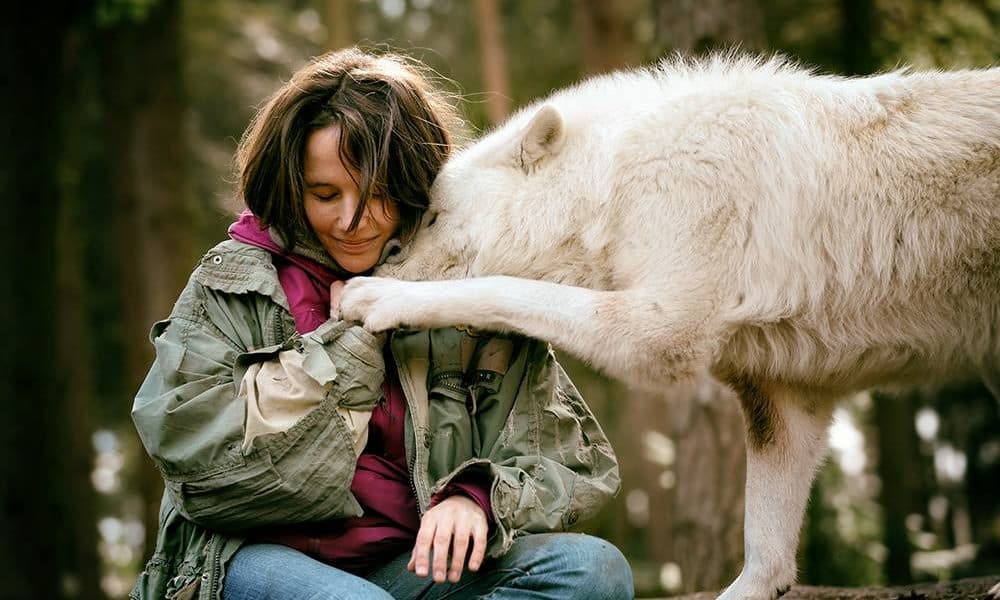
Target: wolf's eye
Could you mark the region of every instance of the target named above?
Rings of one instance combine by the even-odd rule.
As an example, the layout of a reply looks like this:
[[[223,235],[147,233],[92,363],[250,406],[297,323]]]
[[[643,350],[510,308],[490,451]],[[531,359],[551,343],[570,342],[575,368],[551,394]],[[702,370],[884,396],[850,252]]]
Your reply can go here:
[[[399,264],[402,260],[403,256],[402,247],[398,240],[390,240],[383,251],[385,264]]]
[[[430,214],[425,227],[429,228],[435,224],[437,220],[438,215],[439,214],[435,212]]]

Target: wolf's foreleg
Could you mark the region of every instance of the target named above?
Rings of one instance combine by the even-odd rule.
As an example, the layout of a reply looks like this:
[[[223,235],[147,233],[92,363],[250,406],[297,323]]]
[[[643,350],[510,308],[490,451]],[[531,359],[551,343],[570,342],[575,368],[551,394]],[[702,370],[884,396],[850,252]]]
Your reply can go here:
[[[747,433],[747,465],[745,526],[744,530],[745,558],[743,570],[735,581],[724,591],[718,600],[772,600],[786,592],[796,579],[796,552],[801,524],[815,472],[825,455],[827,430],[832,411],[833,399],[798,396],[784,389],[762,389],[746,381],[733,383],[743,407]]]
[[[712,345],[706,331],[706,304],[688,296],[672,300],[660,294],[654,298],[638,290],[601,291],[540,281],[499,276],[449,281],[409,282],[378,278],[354,278],[345,287],[341,302],[342,318],[362,322],[368,330],[377,331],[404,326],[423,328],[463,325],[484,330],[512,332],[546,341],[584,360],[610,375],[635,384],[657,384],[693,375],[701,366]]]

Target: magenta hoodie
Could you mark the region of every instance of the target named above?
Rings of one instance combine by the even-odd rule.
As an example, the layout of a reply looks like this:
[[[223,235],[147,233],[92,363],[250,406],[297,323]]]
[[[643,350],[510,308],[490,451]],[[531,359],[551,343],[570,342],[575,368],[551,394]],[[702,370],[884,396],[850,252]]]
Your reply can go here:
[[[239,215],[238,220],[229,227],[228,233],[232,239],[265,249],[272,253],[279,280],[287,298],[298,332],[304,334],[314,330],[329,318],[330,288],[331,284],[341,278],[328,268],[309,258],[293,253],[285,253],[279,244],[273,240],[267,228],[261,228],[255,216],[247,210]]]
[[[411,549],[419,529],[420,519],[406,459],[404,440],[406,405],[391,353],[385,350],[386,380],[383,385],[383,397],[373,411],[369,426],[368,443],[358,460],[351,490],[364,510],[363,516],[322,523],[309,523],[270,528],[255,535],[258,540],[278,543],[292,547],[341,569],[357,573],[367,571]],[[309,333],[329,318],[330,284],[341,278],[329,268],[299,254],[285,252],[250,211],[244,211],[228,230],[231,238],[269,251],[299,333]],[[491,482],[487,475],[460,476],[432,500],[432,505],[453,494],[463,494],[474,500],[484,510],[492,530],[492,516],[489,492]]]

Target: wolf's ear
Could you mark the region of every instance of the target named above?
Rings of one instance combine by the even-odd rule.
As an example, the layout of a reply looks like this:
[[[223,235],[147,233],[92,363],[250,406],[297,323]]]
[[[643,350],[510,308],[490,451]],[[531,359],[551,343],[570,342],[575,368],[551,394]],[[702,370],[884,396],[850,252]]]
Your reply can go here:
[[[531,120],[523,132],[516,157],[517,164],[527,173],[532,172],[540,161],[547,156],[552,155],[559,151],[564,141],[564,130],[562,117],[555,107],[547,104],[541,107]]]

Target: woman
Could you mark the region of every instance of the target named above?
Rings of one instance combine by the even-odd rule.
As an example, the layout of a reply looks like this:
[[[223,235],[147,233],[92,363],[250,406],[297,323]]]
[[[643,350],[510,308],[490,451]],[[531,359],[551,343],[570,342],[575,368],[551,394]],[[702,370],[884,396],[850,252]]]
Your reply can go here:
[[[432,181],[449,151],[453,109],[429,86],[418,67],[396,56],[373,56],[353,49],[325,55],[296,73],[258,113],[241,142],[237,156],[240,192],[248,209],[230,229],[230,238],[204,256],[168,318],[152,327],[156,359],[135,400],[132,419],[166,483],[155,551],[135,586],[135,598],[431,598],[446,597],[631,598],[631,573],[621,553],[605,541],[579,534],[555,533],[594,513],[618,488],[618,466],[606,437],[545,345],[524,339],[474,336],[451,329],[428,332],[396,331],[387,340],[333,317],[344,278],[370,271],[419,227]]]

